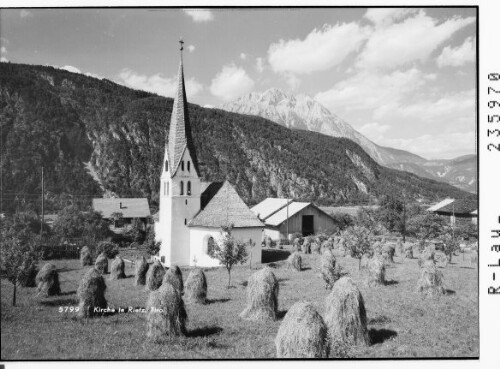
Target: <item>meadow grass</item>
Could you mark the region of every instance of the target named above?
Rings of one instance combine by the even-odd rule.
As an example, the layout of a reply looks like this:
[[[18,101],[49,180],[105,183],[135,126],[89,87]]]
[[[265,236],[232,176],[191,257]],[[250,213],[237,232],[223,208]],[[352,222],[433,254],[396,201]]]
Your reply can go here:
[[[322,316],[325,311],[324,302],[328,292],[319,272],[320,255],[302,255],[304,271],[298,272],[287,267],[284,261],[275,262],[273,271],[280,282],[279,299],[279,319],[274,322],[248,322],[239,317],[246,304],[246,286],[248,278],[255,271],[243,266],[235,267],[232,272],[233,288],[227,288],[227,274],[224,268],[205,269],[208,286],[208,305],[187,304],[187,336],[168,340],[162,343],[152,343],[147,340],[145,314],[140,312],[122,313],[91,319],[78,319],[75,312],[59,312],[60,307],[77,306],[76,291],[80,280],[89,267],[81,267],[78,260],[53,260],[59,272],[62,295],[46,298],[36,297],[36,288],[18,288],[18,306],[11,307],[12,285],[5,279],[1,280],[1,360],[46,359],[192,359],[275,358],[274,340],[283,317],[288,309],[297,301],[310,301]],[[409,260],[396,255],[394,264],[387,268],[386,277],[387,285],[369,288],[366,283],[366,271],[358,271],[358,260],[336,255],[338,262],[350,275],[364,296],[372,345],[360,348],[347,348],[345,356],[356,358],[478,357],[479,353],[477,269],[470,267],[468,257],[456,256],[443,271],[447,294],[438,298],[425,298],[415,291],[420,272],[416,259]],[[106,298],[110,307],[145,307],[149,292],[142,286],[134,286],[133,270],[127,262],[125,271],[127,279],[109,280],[106,274]],[[276,261],[289,253],[279,250],[265,250],[265,258]],[[187,267],[182,270],[185,280],[189,272]]]

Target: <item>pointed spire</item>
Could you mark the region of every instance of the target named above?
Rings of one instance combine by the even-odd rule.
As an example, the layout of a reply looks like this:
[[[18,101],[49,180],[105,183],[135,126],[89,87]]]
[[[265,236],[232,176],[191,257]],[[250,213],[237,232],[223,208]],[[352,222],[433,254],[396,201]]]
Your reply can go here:
[[[182,52],[184,43],[182,39],[180,41],[180,62],[178,74],[178,84],[176,93],[174,97],[174,101],[171,118],[168,142],[168,155],[169,167],[172,177],[176,172],[186,147],[191,155],[193,167],[199,176],[198,164],[191,131],[191,127],[189,119],[187,101],[185,89]]]

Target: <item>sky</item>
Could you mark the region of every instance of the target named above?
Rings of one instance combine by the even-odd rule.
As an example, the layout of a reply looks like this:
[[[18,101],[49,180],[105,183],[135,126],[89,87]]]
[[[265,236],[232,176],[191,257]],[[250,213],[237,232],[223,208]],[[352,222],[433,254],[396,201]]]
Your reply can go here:
[[[179,61],[179,37],[184,39],[184,69],[188,100],[201,106],[216,107],[251,92],[262,92],[270,88],[279,88],[296,95],[305,94],[311,96],[377,144],[410,151],[429,159],[448,159],[475,152],[475,105],[476,15],[474,8],[356,8],[172,9],[30,9],[0,9],[0,58],[4,62],[50,65],[99,78],[106,78],[126,86],[173,97]]]

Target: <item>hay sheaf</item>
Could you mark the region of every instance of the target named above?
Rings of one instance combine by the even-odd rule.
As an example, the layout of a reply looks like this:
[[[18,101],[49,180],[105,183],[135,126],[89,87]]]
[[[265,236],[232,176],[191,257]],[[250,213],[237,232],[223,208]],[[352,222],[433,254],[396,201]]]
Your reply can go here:
[[[276,320],[278,309],[278,302],[279,284],[277,279],[271,269],[266,267],[251,276],[248,281],[247,292],[247,306],[244,311],[240,314],[241,318],[254,321],[263,320]]]
[[[368,268],[369,263],[370,259],[368,255],[367,254],[363,254],[361,258],[360,265],[360,270],[367,270]]]
[[[413,251],[413,244],[407,244],[404,246],[405,258],[412,259],[414,258]]]
[[[288,266],[300,272],[302,269],[302,258],[298,252],[293,252],[288,258]]]
[[[280,326],[275,340],[276,354],[276,358],[327,358],[329,350],[328,331],[325,323],[320,315],[316,310],[313,305],[307,302],[296,302],[287,313]]]
[[[126,278],[125,271],[125,264],[124,260],[120,257],[116,256],[111,265],[111,272],[110,279],[113,280],[122,279]]]
[[[448,258],[444,252],[440,251],[439,251],[435,253],[434,258],[437,266],[443,268],[445,268],[448,264]]]
[[[50,263],[46,263],[42,268],[37,274],[35,278],[35,282],[37,286],[37,289],[41,295],[48,296],[52,296],[60,294],[61,292],[59,280],[59,276],[55,266]]]
[[[321,253],[323,253],[327,250],[332,251],[334,250],[334,240],[331,238],[329,238],[329,239],[323,242],[321,246]]]
[[[421,253],[421,254],[418,261],[418,265],[422,268],[425,262],[429,260],[432,260],[433,263],[435,263],[435,252],[432,248],[428,247]]]
[[[108,272],[108,260],[105,254],[104,253],[100,253],[102,254],[99,254],[95,262],[95,269],[103,274],[107,274]]]
[[[394,262],[393,257],[394,259],[395,251],[395,246],[391,244],[385,244],[382,248],[382,255],[383,259],[386,264],[393,264]]]
[[[311,253],[321,254],[321,244],[317,242],[312,242],[311,245]]]
[[[182,295],[184,291],[183,277],[180,268],[177,266],[173,266],[167,270],[163,278],[162,284],[169,283]]]
[[[342,270],[338,264],[334,255],[330,250],[325,250],[321,258],[320,267],[320,271],[323,278],[326,284],[326,288],[328,289],[332,288],[334,284],[343,274]]]
[[[339,345],[369,345],[369,337],[367,327],[367,319],[363,296],[358,288],[349,277],[342,277],[335,285],[325,301],[325,321],[330,339],[332,344]]]
[[[302,239],[298,238],[296,238],[293,243],[293,251],[296,252],[301,252],[302,250]]]
[[[185,324],[187,316],[184,304],[180,294],[171,284],[167,283],[160,286],[157,290],[150,293],[147,303],[146,311],[147,331],[146,336],[155,343],[171,337],[184,335],[186,331]]]
[[[419,279],[417,283],[417,291],[421,293],[425,296],[437,296],[445,294],[447,292],[443,286],[443,275],[440,270],[438,270],[433,260],[427,260],[422,267],[421,274]]]
[[[375,256],[371,258],[368,264],[368,287],[372,287],[380,285],[385,285],[385,266],[383,261],[379,256]]]
[[[143,257],[137,260],[136,259],[135,274],[135,285],[137,286],[141,285],[145,285],[146,281],[146,276],[149,268],[149,264],[146,260],[144,256]]]
[[[156,260],[149,268],[149,269],[146,276],[146,288],[151,291],[154,291],[158,289],[162,284],[163,278],[166,272],[160,261]]]
[[[99,309],[103,309],[107,308],[107,303],[105,296],[106,285],[102,273],[94,267],[89,269],[80,282],[77,292],[79,300],[79,311],[78,313],[80,317],[92,317],[99,314]]]
[[[82,266],[92,265],[92,259],[90,249],[86,246],[84,246],[80,251],[80,262]]]
[[[304,238],[304,241],[302,245],[302,251],[306,254],[311,254],[311,244],[312,242],[311,237],[308,236]]]
[[[192,303],[205,304],[207,296],[207,282],[206,277],[204,273],[201,269],[193,269],[190,273],[186,281],[184,291],[184,298],[187,303]]]

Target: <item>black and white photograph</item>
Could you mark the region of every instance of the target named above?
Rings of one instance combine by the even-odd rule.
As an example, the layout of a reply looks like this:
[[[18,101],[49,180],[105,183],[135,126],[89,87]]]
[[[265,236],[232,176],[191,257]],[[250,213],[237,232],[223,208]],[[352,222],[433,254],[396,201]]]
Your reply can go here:
[[[294,6],[176,6],[139,4],[118,6],[35,7],[12,3],[0,9],[1,245],[1,366],[37,365],[30,361],[86,361],[273,360],[297,359],[345,360],[460,360],[459,365],[478,365],[488,338],[480,337],[480,310],[500,294],[494,269],[500,250],[494,229],[483,229],[485,242],[479,240],[479,151],[494,164],[500,155],[500,68],[479,71],[480,11],[478,4],[423,6],[405,4]],[[493,196],[483,204],[493,215],[489,222],[500,229],[500,207]],[[487,114],[488,136],[479,130],[479,112]],[[487,287],[480,292],[479,270],[487,272]]]

